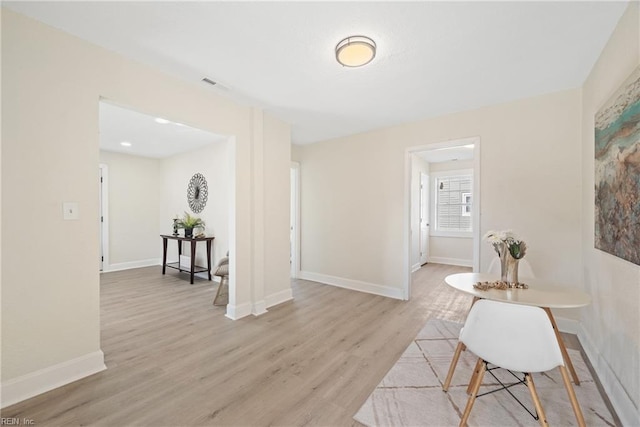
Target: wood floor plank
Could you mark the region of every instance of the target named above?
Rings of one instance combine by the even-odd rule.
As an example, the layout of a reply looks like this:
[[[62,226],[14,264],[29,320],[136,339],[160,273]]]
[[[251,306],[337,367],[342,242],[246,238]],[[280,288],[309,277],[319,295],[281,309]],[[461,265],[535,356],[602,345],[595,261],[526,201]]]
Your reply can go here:
[[[348,426],[359,425],[351,418],[429,318],[436,317],[454,321],[463,321],[471,299],[442,284],[446,275],[470,269],[459,267],[431,264],[414,273],[411,301],[401,301],[301,280],[292,281],[294,300],[272,308],[265,315],[233,321],[225,317],[224,308],[211,305],[218,284],[198,279],[190,286],[186,275],[173,274],[161,275],[159,266],[103,274],[101,280],[101,344],[108,370],[4,409],[1,416],[33,419],[37,425],[172,426],[221,425],[255,426],[268,425],[297,425]]]

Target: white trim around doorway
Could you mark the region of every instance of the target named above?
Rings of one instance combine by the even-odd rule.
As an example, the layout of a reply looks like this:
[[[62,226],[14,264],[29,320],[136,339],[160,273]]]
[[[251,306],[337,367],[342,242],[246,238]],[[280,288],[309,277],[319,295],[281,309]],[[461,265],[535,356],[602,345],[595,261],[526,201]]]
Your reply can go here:
[[[480,137],[469,137],[435,143],[409,147],[405,149],[404,199],[403,228],[403,239],[404,243],[403,256],[403,280],[402,299],[409,300],[411,296],[411,277],[414,267],[411,262],[411,251],[412,247],[411,236],[411,184],[412,176],[411,155],[418,152],[444,148],[470,144],[474,144],[473,173],[473,187],[474,195],[472,200],[473,245],[473,271],[476,272],[480,271],[480,245],[481,241],[480,230],[481,205],[480,184]]]
[[[108,165],[100,163],[99,165],[100,179],[99,186],[100,184],[100,215],[101,224],[100,229],[101,231],[100,236],[102,260],[101,267],[102,265],[101,272],[111,271],[109,256],[109,219],[108,215],[109,209],[109,202],[108,191],[109,187],[108,174]]]
[[[301,265],[300,260],[300,162],[291,162],[291,177],[292,181],[291,186],[291,212],[292,218],[290,219],[291,229],[291,279],[299,278]]]

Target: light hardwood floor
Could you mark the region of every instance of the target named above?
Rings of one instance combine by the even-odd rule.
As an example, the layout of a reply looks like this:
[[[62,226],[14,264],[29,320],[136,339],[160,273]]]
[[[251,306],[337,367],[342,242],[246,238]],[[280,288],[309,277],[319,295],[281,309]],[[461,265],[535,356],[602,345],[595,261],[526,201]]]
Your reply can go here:
[[[1,417],[31,418],[37,425],[56,426],[103,425],[107,426],[288,425],[359,426],[352,417],[429,318],[436,317],[462,323],[471,300],[442,283],[446,275],[470,269],[432,264],[415,272],[411,301],[400,301],[301,280],[293,281],[294,300],[272,308],[265,315],[233,321],[224,317],[224,308],[211,305],[217,285],[202,279],[189,286],[188,275],[168,274],[162,277],[159,266],[104,274],[101,281],[101,344],[108,370],[4,409]]]

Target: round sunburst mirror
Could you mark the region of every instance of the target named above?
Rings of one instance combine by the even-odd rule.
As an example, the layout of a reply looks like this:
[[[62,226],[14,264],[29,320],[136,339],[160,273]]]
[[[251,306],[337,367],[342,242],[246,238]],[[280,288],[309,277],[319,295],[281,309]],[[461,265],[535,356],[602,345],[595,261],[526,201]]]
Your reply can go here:
[[[191,209],[194,213],[200,213],[206,205],[208,197],[208,191],[207,182],[204,176],[197,172],[191,179],[188,186],[187,195],[188,202]]]

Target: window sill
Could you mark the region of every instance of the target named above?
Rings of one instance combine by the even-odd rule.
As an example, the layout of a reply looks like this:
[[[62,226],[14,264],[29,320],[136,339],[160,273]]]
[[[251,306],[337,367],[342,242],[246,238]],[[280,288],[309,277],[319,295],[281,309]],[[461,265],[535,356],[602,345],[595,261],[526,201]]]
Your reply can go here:
[[[430,232],[430,236],[433,237],[442,237],[463,238],[469,238],[469,239],[473,238],[473,232],[466,232],[444,231],[435,231],[435,230]]]

